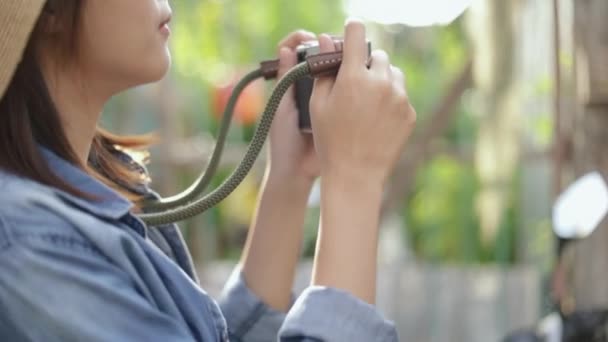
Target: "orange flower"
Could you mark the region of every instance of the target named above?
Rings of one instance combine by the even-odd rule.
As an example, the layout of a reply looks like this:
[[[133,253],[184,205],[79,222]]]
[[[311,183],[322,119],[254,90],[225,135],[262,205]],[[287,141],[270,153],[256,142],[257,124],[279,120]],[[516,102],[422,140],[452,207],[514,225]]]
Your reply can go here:
[[[245,88],[237,101],[234,112],[233,120],[238,123],[246,126],[254,124],[264,108],[264,90],[263,83],[259,82],[254,82]],[[213,116],[220,121],[234,88],[240,79],[237,79],[233,79],[226,84],[215,84],[212,88],[211,95]]]

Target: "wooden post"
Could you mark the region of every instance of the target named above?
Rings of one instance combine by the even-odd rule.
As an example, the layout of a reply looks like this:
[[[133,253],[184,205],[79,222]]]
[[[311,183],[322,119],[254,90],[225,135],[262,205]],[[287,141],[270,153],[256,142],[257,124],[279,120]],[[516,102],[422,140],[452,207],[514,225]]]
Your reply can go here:
[[[477,200],[477,206],[483,243],[487,245],[493,243],[504,218],[504,212],[507,206],[513,175],[519,159],[520,149],[520,113],[517,109],[517,99],[515,69],[515,40],[517,29],[515,22],[520,1],[488,0],[475,2],[469,12],[471,37],[475,53],[474,58],[473,74],[476,96],[475,105],[480,116],[475,155],[475,164],[480,183],[480,189]]]
[[[604,18],[608,17],[608,2],[604,0],[572,0],[574,7],[574,22],[576,53],[577,92],[580,111],[574,133],[575,163],[576,175],[581,175],[594,169],[600,172],[608,180],[608,21]],[[587,309],[595,307],[608,307],[608,244],[608,220],[604,220],[592,235],[574,246],[571,275],[572,293],[576,309]]]
[[[606,18],[608,15],[608,1],[602,0],[573,0],[575,9],[575,26],[577,42],[576,57],[578,80],[578,93],[582,104],[589,106],[608,106],[608,24]]]

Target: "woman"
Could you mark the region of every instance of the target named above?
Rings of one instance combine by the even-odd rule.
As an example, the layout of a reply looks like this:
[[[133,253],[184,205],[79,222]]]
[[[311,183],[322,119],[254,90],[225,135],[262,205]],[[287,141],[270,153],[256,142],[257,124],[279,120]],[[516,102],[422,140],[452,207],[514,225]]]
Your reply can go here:
[[[0,240],[0,341],[272,341],[397,341],[395,328],[374,309],[378,217],[383,186],[414,125],[415,113],[407,100],[402,72],[391,66],[385,52],[375,50],[368,70],[364,26],[356,21],[346,24],[344,61],[338,77],[317,80],[311,102],[314,138],[298,133],[295,101],[287,95],[281,105],[271,131],[270,158],[257,212],[239,268],[228,283],[218,305],[200,289],[187,250],[175,226],[147,227],[133,215],[140,201],[153,195],[147,186],[143,169],[122,150],[144,146],[148,142],[143,137],[117,137],[96,127],[103,105],[114,95],[129,88],[161,79],[170,66],[167,25],[171,15],[167,0],[1,0],[0,5]],[[314,178],[322,176],[322,217],[312,285],[293,302],[291,290],[301,236],[306,199]],[[295,64],[294,48],[302,41],[316,38],[307,32],[294,32],[280,43],[281,75]],[[328,35],[318,36],[323,52],[334,50]]]

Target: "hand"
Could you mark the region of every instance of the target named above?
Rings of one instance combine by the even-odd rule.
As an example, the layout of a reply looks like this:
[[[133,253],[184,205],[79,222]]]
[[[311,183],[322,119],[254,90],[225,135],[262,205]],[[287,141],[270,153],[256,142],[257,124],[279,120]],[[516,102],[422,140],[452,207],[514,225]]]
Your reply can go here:
[[[415,125],[416,114],[408,99],[404,83],[404,75],[400,70],[390,64],[388,55],[383,51],[377,50],[372,53],[371,68],[366,68],[368,58],[364,24],[352,20],[346,25],[343,61],[337,77],[324,77],[316,80],[311,100],[311,119],[317,153],[319,157],[322,176],[331,175],[335,180],[355,174],[355,179],[376,179],[384,184]],[[334,51],[334,44],[328,35],[319,35],[321,53]]]
[[[291,302],[291,295],[296,267],[299,259],[308,194],[314,179],[320,174],[320,169],[311,135],[301,133],[298,127],[298,113],[292,89],[283,97],[271,127],[270,138],[269,159],[266,176],[253,224],[248,233],[247,243],[243,256],[243,271],[249,288],[268,305],[276,310],[287,312]],[[295,48],[303,41],[316,39],[315,34],[298,31],[287,36],[279,45],[280,64],[279,78],[296,64]]]
[[[320,169],[314,146],[312,135],[300,132],[298,125],[298,114],[293,87],[291,87],[282,100],[275,116],[270,132],[270,141],[268,169],[272,178],[274,176],[291,180],[301,180],[306,183],[310,183],[319,176]],[[297,59],[295,48],[303,42],[317,39],[314,34],[304,31],[297,31],[290,34],[278,44],[280,63],[278,75],[279,80],[289,69],[296,65]]]
[[[374,303],[376,293],[377,247],[380,210],[383,187],[414,126],[416,114],[408,100],[402,72],[390,64],[387,54],[382,51],[373,51],[370,69],[365,66],[368,59],[364,25],[359,22],[349,22],[345,29],[343,61],[337,76],[316,79],[311,100],[311,121],[321,172],[321,221],[313,271],[313,284],[343,289],[370,303]],[[319,38],[321,53],[334,51],[334,44],[328,36],[322,34]]]

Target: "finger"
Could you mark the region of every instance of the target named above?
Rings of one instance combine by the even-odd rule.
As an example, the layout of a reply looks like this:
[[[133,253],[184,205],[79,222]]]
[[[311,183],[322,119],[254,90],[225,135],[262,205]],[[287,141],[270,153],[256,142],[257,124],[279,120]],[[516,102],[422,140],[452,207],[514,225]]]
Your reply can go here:
[[[314,87],[313,92],[320,92],[323,94],[328,94],[331,90],[335,81],[335,77],[320,77],[315,79],[315,83]],[[335,46],[333,41],[330,36],[325,34],[321,34],[318,38],[319,44],[319,49],[320,53],[327,53],[335,51]]]
[[[368,57],[366,38],[366,32],[364,24],[360,21],[351,19],[347,23],[345,28],[344,41],[343,64],[350,69],[360,69],[365,68]]]
[[[403,71],[395,66],[391,65],[390,70],[391,68],[391,74],[393,81],[393,85],[395,89],[399,94],[404,96],[407,97],[407,92],[405,84],[405,77],[403,73]]]
[[[381,50],[374,50],[371,55],[372,59],[370,69],[372,73],[385,78],[392,78],[391,74],[392,74],[391,66],[388,55],[385,51]]]
[[[296,53],[288,47],[282,47],[279,52],[279,60],[278,79],[281,79],[285,73],[287,73],[292,67],[296,65],[297,59]]]
[[[395,88],[407,96],[406,83],[405,75],[404,74],[401,69],[391,65],[391,72]]]
[[[294,49],[303,42],[308,41],[315,40],[316,37],[314,33],[307,31],[303,30],[299,30],[289,34],[288,36],[281,41],[278,45],[279,50],[284,47],[288,48],[293,50]]]
[[[332,39],[329,35],[326,34],[322,34],[318,36],[319,48],[320,53],[328,53],[333,52],[337,49],[335,49],[335,45]]]
[[[392,73],[393,77],[397,82],[402,84],[405,85],[405,76],[402,70],[399,68],[393,65],[390,66],[391,70],[391,75]]]
[[[297,57],[294,51],[287,47],[282,47],[279,51],[279,67],[277,75],[279,80],[295,65],[297,61]],[[294,93],[294,87],[290,86],[283,97],[281,101],[281,106],[283,106],[290,101],[293,103]]]
[[[391,66],[391,70],[394,80],[403,87],[406,88],[407,86],[406,82],[406,78],[402,70],[394,66]]]

